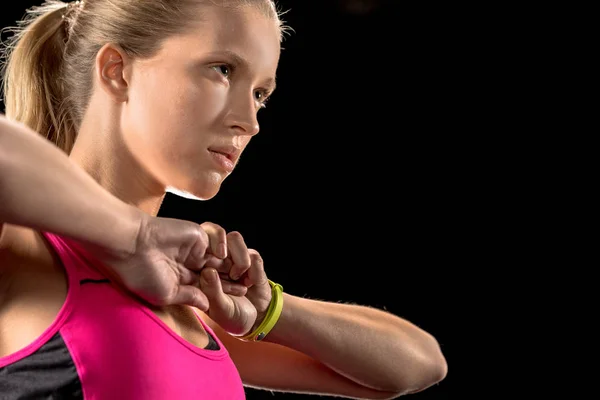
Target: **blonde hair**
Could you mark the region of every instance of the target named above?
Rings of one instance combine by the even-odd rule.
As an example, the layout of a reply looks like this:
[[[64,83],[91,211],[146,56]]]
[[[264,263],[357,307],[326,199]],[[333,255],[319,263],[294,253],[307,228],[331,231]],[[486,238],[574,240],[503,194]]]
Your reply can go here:
[[[131,57],[144,58],[153,56],[159,50],[163,40],[173,35],[184,33],[196,22],[190,15],[198,16],[197,8],[200,3],[226,7],[254,6],[265,15],[278,23],[281,41],[288,29],[280,18],[281,14],[273,0],[150,0],[141,1],[121,0],[91,0],[69,3],[52,0],[46,0],[43,4],[28,9],[23,19],[17,22],[17,26],[8,28],[13,34],[0,49],[0,78],[2,79],[6,117],[23,123],[43,135],[69,155],[75,141],[80,123],[92,94],[92,74],[96,53],[107,43],[117,44]]]

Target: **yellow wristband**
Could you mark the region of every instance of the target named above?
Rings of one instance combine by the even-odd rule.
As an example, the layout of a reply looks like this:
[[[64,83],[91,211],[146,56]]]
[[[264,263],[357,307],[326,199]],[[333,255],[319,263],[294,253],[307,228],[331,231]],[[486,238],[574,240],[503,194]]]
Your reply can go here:
[[[279,284],[273,282],[269,279],[269,283],[272,289],[272,298],[268,309],[266,315],[261,323],[255,331],[239,338],[248,341],[261,341],[273,328],[277,322],[281,314],[283,305],[283,287]]]

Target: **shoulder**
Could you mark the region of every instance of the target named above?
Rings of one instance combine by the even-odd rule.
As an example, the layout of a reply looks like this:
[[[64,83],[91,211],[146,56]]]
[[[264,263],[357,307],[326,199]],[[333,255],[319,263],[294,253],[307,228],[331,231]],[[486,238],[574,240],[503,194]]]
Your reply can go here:
[[[46,244],[41,234],[31,229],[5,224],[2,239],[0,254],[0,327],[7,326],[15,327],[7,330],[0,329],[0,357],[12,354],[34,342],[54,321],[65,301],[68,288],[65,276],[56,263],[54,254]]]
[[[47,244],[41,233],[32,229],[4,223],[0,236],[0,271],[2,274],[1,279],[7,274],[16,272],[17,266],[21,270],[25,265],[29,271],[34,268],[42,268],[52,266],[56,263],[56,258]]]
[[[60,288],[59,295],[64,291],[62,287],[67,284],[64,278],[64,272],[60,265],[59,257],[53,251],[40,232],[31,229],[8,224],[5,224],[0,245],[0,308],[11,295],[29,291],[35,286],[34,294],[41,287],[49,287],[50,283],[55,280]],[[36,279],[37,275],[44,279]]]

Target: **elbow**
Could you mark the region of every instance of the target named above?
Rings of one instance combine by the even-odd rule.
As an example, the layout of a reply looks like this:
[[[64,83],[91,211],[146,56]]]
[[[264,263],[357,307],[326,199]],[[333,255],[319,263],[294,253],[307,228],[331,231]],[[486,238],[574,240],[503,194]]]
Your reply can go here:
[[[433,341],[432,349],[428,357],[427,367],[428,385],[430,386],[438,383],[445,379],[448,371],[448,365],[445,357],[438,343],[434,338]]]
[[[422,365],[418,367],[414,374],[410,374],[410,376],[403,376],[397,383],[396,389],[392,392],[394,393],[393,399],[401,396],[421,392],[439,383],[445,379],[448,367],[445,359],[434,361],[427,365]]]
[[[446,378],[448,371],[448,364],[436,340],[434,340],[428,351],[424,351],[415,357],[413,362],[408,370],[404,367],[396,383],[394,392],[398,396],[420,392],[438,384]]]
[[[424,382],[422,383],[423,387],[419,391],[427,388],[434,385],[438,384],[445,379],[448,371],[448,367],[447,362],[444,356],[440,350],[431,361],[430,359],[429,365],[426,369],[426,372]]]

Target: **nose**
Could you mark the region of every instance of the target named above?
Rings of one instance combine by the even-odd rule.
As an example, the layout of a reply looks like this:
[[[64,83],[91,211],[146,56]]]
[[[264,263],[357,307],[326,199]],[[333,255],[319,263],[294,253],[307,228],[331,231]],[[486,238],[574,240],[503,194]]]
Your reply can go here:
[[[253,96],[245,96],[241,95],[239,96],[234,96],[227,120],[228,127],[234,129],[239,134],[252,136],[257,134],[260,128],[257,117],[256,103]]]

